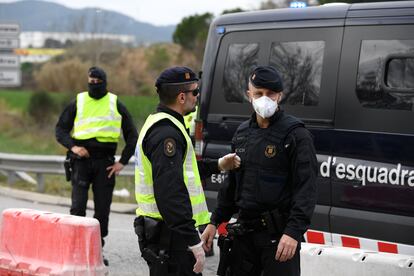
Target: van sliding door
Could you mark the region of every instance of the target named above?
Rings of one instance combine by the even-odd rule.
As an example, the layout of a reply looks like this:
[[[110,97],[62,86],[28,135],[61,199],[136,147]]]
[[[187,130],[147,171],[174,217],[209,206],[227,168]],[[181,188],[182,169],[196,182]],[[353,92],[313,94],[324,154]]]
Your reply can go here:
[[[285,24],[285,28],[277,29],[273,26],[261,26],[261,30],[243,30],[236,26],[227,28],[228,32],[224,36],[221,41],[214,72],[209,108],[207,119],[204,157],[217,157],[230,150],[229,143],[236,129],[241,122],[249,118],[253,111],[246,95],[249,74],[256,65],[271,65],[277,68],[281,74],[284,82],[284,98],[282,102],[282,107],[287,113],[298,117],[304,121],[313,134],[320,164],[331,154],[332,143],[331,136],[333,126],[337,79],[343,30],[343,27],[328,27],[322,22],[320,27],[306,27],[310,22],[296,22],[291,24]],[[331,201],[331,194],[330,179],[318,176],[318,202],[311,228],[329,232],[329,216]],[[206,190],[216,190],[227,181],[226,176],[213,175],[211,181],[207,181]]]
[[[378,25],[378,19],[373,18],[371,24],[365,19],[366,26],[353,26],[351,19],[345,29],[336,107],[335,132],[333,138],[335,142],[332,156],[325,160],[325,176],[332,178],[332,203],[331,222],[332,232],[414,245],[414,101],[414,25]],[[394,17],[389,20],[409,20],[408,16],[401,19]]]

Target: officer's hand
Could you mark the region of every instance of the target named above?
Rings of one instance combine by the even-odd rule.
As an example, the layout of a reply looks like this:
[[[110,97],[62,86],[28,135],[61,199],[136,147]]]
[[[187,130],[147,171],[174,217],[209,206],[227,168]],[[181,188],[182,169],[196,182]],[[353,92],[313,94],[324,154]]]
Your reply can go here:
[[[201,242],[198,244],[190,247],[190,248],[196,260],[196,262],[193,268],[193,272],[197,273],[201,273],[203,270],[205,262],[205,252],[202,246],[203,242]]]
[[[72,152],[81,157],[89,158],[89,153],[87,149],[83,147],[75,146],[74,145],[71,149]]]
[[[124,168],[124,165],[123,164],[119,162],[115,162],[113,165],[106,168],[107,171],[110,171],[108,175],[108,178],[112,178],[111,177],[115,172],[115,175],[119,175],[120,171]]]
[[[284,262],[291,259],[294,255],[296,251],[298,241],[285,234],[284,233],[279,242],[276,253],[275,258],[277,261]]]
[[[212,224],[208,224],[203,232],[201,236],[201,240],[203,241],[203,247],[205,251],[210,251],[216,232],[216,226],[215,226]]]
[[[219,170],[223,171],[227,171],[232,170],[239,167],[241,163],[241,160],[239,156],[238,157],[236,153],[231,153],[219,158],[218,162],[218,166]]]

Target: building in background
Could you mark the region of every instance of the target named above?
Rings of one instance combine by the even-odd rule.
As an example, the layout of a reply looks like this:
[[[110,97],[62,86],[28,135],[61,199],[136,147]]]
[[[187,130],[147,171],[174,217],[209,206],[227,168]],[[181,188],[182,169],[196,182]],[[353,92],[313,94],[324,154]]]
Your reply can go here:
[[[21,48],[42,48],[47,46],[48,41],[55,41],[59,42],[62,46],[69,45],[74,42],[80,42],[88,40],[98,39],[111,40],[118,41],[125,44],[135,45],[136,41],[134,35],[125,35],[102,33],[82,33],[60,32],[43,32],[36,31],[32,32],[20,32],[20,44]]]
[[[82,33],[60,32],[44,32],[36,31],[32,32],[20,32],[20,48],[14,50],[14,53],[20,56],[20,62],[44,62],[57,55],[63,54],[65,52],[64,48],[72,47],[73,43],[86,41],[89,40],[106,40],[117,41],[123,44],[132,45],[136,44],[135,36],[131,35],[125,35],[102,33]]]

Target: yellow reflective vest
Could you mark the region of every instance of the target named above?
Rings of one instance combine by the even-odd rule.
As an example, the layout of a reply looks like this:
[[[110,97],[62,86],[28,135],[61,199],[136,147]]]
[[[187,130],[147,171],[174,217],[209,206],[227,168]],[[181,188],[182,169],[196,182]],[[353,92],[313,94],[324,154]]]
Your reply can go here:
[[[185,126],[190,131],[190,135],[194,135],[195,127],[195,120],[197,116],[197,112],[198,106],[196,106],[196,108],[194,112],[189,113],[189,114],[184,116],[184,120]]]
[[[196,227],[210,222],[210,216],[207,208],[206,201],[200,178],[194,149],[190,138],[183,124],[178,120],[172,116],[164,112],[160,112],[149,116],[143,126],[140,132],[135,153],[135,194],[138,205],[136,212],[137,215],[147,216],[157,219],[163,219],[157,207],[154,195],[152,171],[152,165],[142,149],[142,144],[148,130],[156,123],[161,120],[165,119],[169,120],[180,129],[186,140],[187,146],[183,162],[183,177],[191,202],[193,217]]]
[[[122,117],[118,111],[117,106],[117,96],[109,92],[103,97],[97,100],[89,96],[88,92],[82,92],[77,95],[77,101],[76,105],[77,109],[73,130],[72,137],[78,140],[83,140],[95,138],[100,142],[118,142],[120,136]]]

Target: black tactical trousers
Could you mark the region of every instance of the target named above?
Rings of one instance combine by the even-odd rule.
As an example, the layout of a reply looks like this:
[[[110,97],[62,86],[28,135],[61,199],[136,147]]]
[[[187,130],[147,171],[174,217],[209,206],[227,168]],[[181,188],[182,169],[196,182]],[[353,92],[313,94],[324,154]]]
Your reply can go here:
[[[139,243],[141,254],[145,248],[149,249],[153,252],[154,256],[160,256],[162,251],[168,256],[163,264],[156,260],[150,260],[151,258],[146,258],[145,253],[143,256],[149,266],[150,276],[201,276],[202,274],[197,274],[193,272],[193,268],[196,261],[192,252],[188,248],[184,240],[181,235],[168,229],[164,222],[160,222],[160,231],[155,228],[150,229],[150,227],[144,226],[144,232],[140,232],[136,227],[138,226],[134,223],[135,231],[139,237]],[[159,235],[152,237],[152,234],[159,231]],[[145,232],[151,232],[151,234],[142,234]],[[149,242],[148,238],[152,239]],[[140,242],[141,237],[141,244]]]
[[[70,212],[71,215],[84,216],[86,215],[86,211],[88,196],[89,185],[92,184],[92,188],[94,201],[94,217],[99,221],[102,238],[108,235],[108,225],[110,209],[110,206],[112,202],[112,195],[115,184],[115,176],[113,175],[108,179],[108,174],[107,167],[113,165],[114,161],[114,157],[106,157],[108,158],[92,159],[77,159],[73,161],[72,168],[72,197],[71,195],[72,201]]]
[[[275,260],[275,257],[278,243],[278,239],[273,241],[271,237],[266,230],[262,231],[249,233],[241,236],[235,236],[231,252],[232,255],[231,260],[231,275],[238,276],[289,276],[300,276],[300,243],[298,243],[298,248],[293,258],[285,262],[280,262]]]
[[[150,276],[193,276],[198,275],[196,276],[200,276],[203,274],[197,274],[193,272],[193,268],[196,261],[191,251],[183,250],[172,250],[167,254],[169,255],[168,264],[168,274],[164,275],[160,275],[155,268],[156,264],[152,264],[147,262],[149,266]]]

